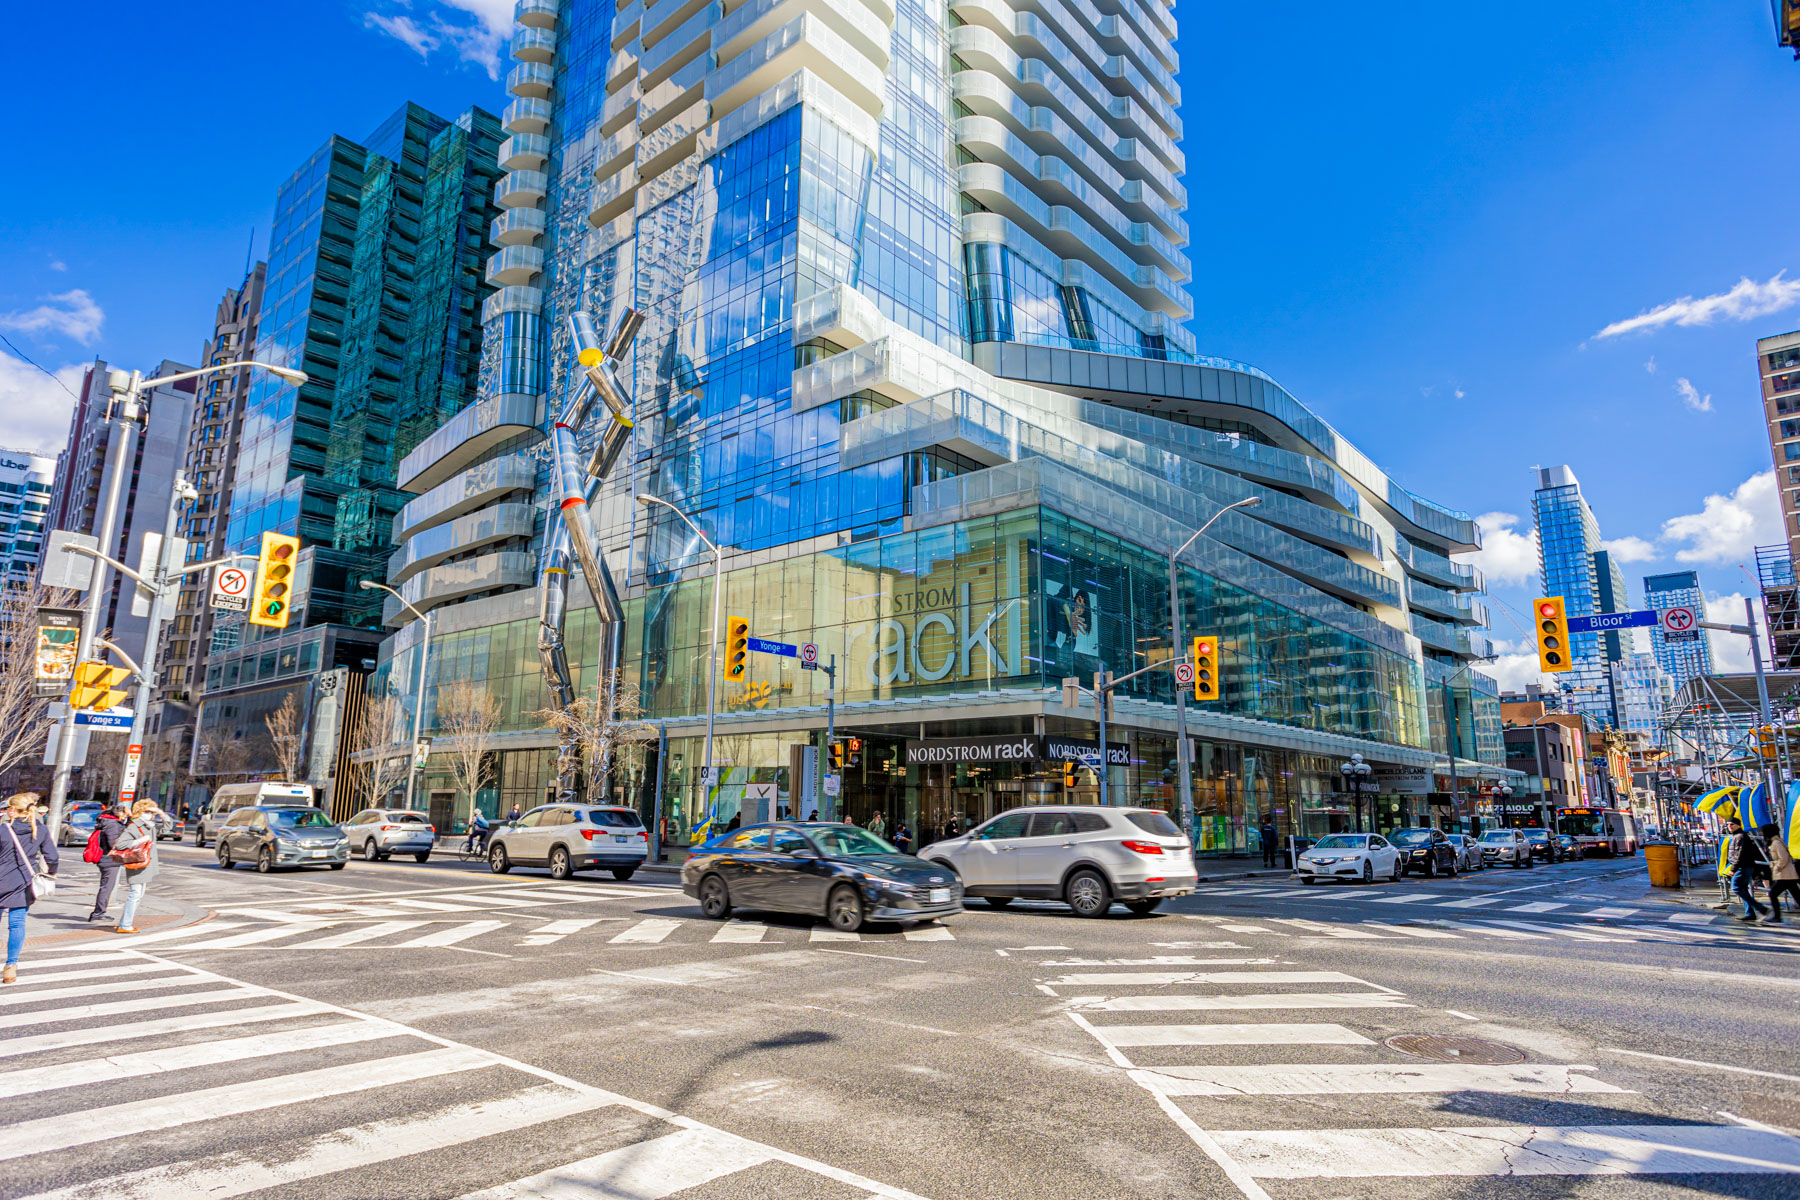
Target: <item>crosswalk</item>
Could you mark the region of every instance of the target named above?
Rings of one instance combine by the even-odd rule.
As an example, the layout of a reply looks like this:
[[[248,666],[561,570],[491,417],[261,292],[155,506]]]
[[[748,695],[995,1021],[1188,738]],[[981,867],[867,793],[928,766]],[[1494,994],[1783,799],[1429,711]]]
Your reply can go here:
[[[317,1190],[349,1195],[415,1194],[420,1155],[476,1144],[436,1193],[491,1200],[558,1195],[604,1196],[621,1200],[675,1200],[733,1180],[748,1195],[770,1168],[817,1181],[811,1195],[923,1200],[900,1188],[735,1135],[640,1101],[384,1018],[275,991],[138,950],[37,952],[25,959],[0,1024],[0,1166],[7,1196],[54,1200],[162,1200],[234,1197],[354,1172]]]
[[[1610,1079],[1596,1065],[1545,1061],[1488,1062],[1466,1041],[1443,1061],[1402,1051],[1389,1039],[1395,1014],[1427,1028],[1452,1025],[1459,1038],[1467,1023],[1426,1011],[1402,993],[1367,979],[1278,958],[1196,960],[1178,972],[1167,962],[1145,963],[1139,970],[1068,971],[1066,960],[1041,959],[1041,989],[1063,1000],[1065,1015],[1251,1200],[1301,1196],[1392,1198],[1396,1180],[1529,1176],[1781,1176],[1800,1187],[1800,1140],[1765,1126],[1658,1120],[1637,1094]],[[1483,1114],[1517,1114],[1528,1104],[1580,1117],[1579,1122],[1522,1124]],[[1775,1194],[1771,1182],[1730,1184],[1731,1194]],[[1519,1097],[1521,1102],[1479,1103],[1480,1097]],[[1410,1098],[1456,1097],[1455,1106]]]

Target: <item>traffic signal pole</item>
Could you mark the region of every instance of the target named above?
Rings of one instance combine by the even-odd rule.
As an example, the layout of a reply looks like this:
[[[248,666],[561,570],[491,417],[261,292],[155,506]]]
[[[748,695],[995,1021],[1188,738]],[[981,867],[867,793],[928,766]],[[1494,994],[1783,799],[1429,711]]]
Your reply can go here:
[[[139,775],[142,767],[143,740],[156,670],[161,628],[164,617],[166,585],[172,577],[169,559],[173,547],[184,490],[191,490],[184,473],[177,472],[156,562],[152,571],[151,588],[152,595],[142,664],[140,668],[133,715],[124,764],[120,779],[119,798],[122,804],[129,805],[135,800]]]

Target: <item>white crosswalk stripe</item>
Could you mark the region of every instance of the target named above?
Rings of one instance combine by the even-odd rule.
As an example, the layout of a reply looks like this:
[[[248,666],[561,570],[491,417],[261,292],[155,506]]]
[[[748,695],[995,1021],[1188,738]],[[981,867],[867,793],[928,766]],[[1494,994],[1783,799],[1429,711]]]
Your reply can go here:
[[[1625,1090],[1577,1072],[1595,1070],[1591,1067],[1542,1064],[1352,1064],[1167,1067],[1135,1072],[1133,1079],[1168,1096],[1281,1096],[1471,1092],[1502,1093],[1619,1093]]]
[[[150,1020],[95,1023],[88,985],[54,986],[65,970],[38,970],[52,986],[17,985],[18,1002],[0,1023],[1,1158],[14,1185],[5,1194],[25,1198],[31,1181],[48,1177],[37,1158],[78,1149],[78,1165],[52,1173],[77,1181],[38,1193],[29,1200],[166,1200],[197,1195],[219,1200],[359,1170],[360,1189],[389,1194],[394,1178],[365,1174],[405,1159],[480,1141],[485,1149],[434,1195],[470,1190],[482,1197],[606,1196],[619,1200],[675,1200],[693,1190],[773,1162],[835,1184],[848,1195],[885,1200],[925,1200],[879,1181],[713,1128],[636,1100],[371,1015],[284,995],[222,975],[138,954],[117,962],[122,982],[136,982],[134,968],[160,967],[184,990],[150,1000],[160,1014]],[[496,1138],[602,1109],[612,1110],[583,1148],[592,1156],[558,1166],[559,1138]],[[308,1113],[351,1114],[345,1100],[378,1092],[388,1116],[325,1130]],[[152,1096],[121,1100],[118,1084],[153,1077]],[[59,956],[51,950],[32,956],[33,969],[55,965]],[[223,997],[245,1004],[230,1010],[195,1010]],[[296,1140],[286,1132],[311,1120],[318,1131]],[[220,1128],[230,1128],[230,1151],[218,1153]],[[350,1054],[355,1061],[319,1062],[333,1053]],[[69,1059],[66,1050],[87,1046],[87,1057]],[[191,1040],[201,1028],[217,1031],[210,1040]]]
[[[486,920],[455,924],[443,930],[427,934],[399,943],[399,947],[442,947],[453,946],[492,931],[506,927],[508,923],[503,921]]]
[[[721,926],[710,940],[714,943],[746,944],[762,942],[769,930],[767,926],[756,922],[733,921]]]
[[[634,943],[654,944],[664,941],[669,935],[682,926],[682,922],[678,920],[659,918],[651,918],[640,921],[631,928],[607,940],[613,944]]]
[[[561,940],[570,934],[578,932],[598,922],[599,918],[556,920],[535,930],[521,940],[517,945],[530,946],[552,944]]]
[[[827,926],[815,926],[810,930],[809,942],[852,942],[861,941],[859,933],[841,931]]]
[[[423,920],[396,920],[376,923],[292,945],[287,949],[338,949],[357,945],[421,927],[428,923]]]

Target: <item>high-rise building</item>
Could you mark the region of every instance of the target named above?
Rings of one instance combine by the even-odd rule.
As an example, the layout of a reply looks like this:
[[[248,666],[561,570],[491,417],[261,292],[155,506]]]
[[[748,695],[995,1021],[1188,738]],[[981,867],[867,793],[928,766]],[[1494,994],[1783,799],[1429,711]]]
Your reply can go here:
[[[141,565],[145,534],[161,536],[173,496],[174,479],[185,463],[187,439],[195,401],[196,381],[189,379],[143,392],[147,415],[138,431],[121,486],[114,544],[100,548],[135,569]],[[58,458],[47,529],[95,534],[112,480],[112,439],[120,435],[118,423],[107,419],[111,400],[109,364],[97,359],[86,371],[71,418],[69,439]],[[136,584],[115,571],[100,613],[100,628],[135,661],[143,662],[149,618],[132,612]],[[193,369],[166,359],[145,376],[153,379]]]
[[[224,615],[213,619],[206,647],[195,755],[195,774],[217,778],[277,769],[265,719],[293,695],[303,714],[314,715],[322,696],[342,697],[348,680],[373,667],[380,638],[380,595],[359,588],[361,580],[383,578],[394,518],[407,497],[395,487],[400,459],[472,396],[482,353],[480,310],[489,289],[483,278],[500,133],[497,119],[477,107],[450,121],[408,103],[360,142],[334,135],[278,190],[263,291],[255,316],[254,360],[304,369],[310,381],[298,387],[265,372],[252,372],[244,392],[234,478],[211,521],[223,523],[223,550],[254,553],[265,530],[301,538],[289,627],[270,631]],[[332,721],[324,736],[309,728],[302,775],[327,789],[343,761]]]
[[[27,585],[34,581],[39,569],[56,466],[56,458],[30,451],[0,448],[0,584]]]
[[[1800,550],[1800,330],[1757,340],[1759,373],[1767,428],[1781,501],[1784,532],[1791,555]]]
[[[1684,633],[1667,633],[1659,625],[1652,628],[1651,637],[1655,658],[1678,692],[1692,678],[1713,674],[1712,647],[1708,631],[1695,630]],[[1704,619],[1705,600],[1696,571],[1683,571],[1646,576],[1643,581],[1646,608],[1661,611],[1676,607],[1689,607]]]
[[[1788,543],[1756,547],[1754,551],[1761,594],[1764,620],[1769,640],[1770,669],[1784,671],[1800,669],[1800,587],[1796,583],[1791,552]]]
[[[1167,663],[1172,641],[1212,632],[1224,648],[1224,701],[1193,708],[1198,833],[1205,852],[1244,850],[1264,817],[1303,834],[1345,827],[1354,815],[1337,768],[1351,751],[1438,786],[1396,788],[1377,805],[1379,821],[1459,819],[1473,810],[1448,794],[1449,753],[1464,784],[1505,774],[1494,681],[1469,667],[1487,650],[1478,573],[1450,557],[1480,544],[1470,516],[1412,495],[1260,369],[1199,353],[1192,332],[1174,20],[1168,5],[1062,0],[1052,8],[910,0],[789,8],[521,0],[503,144],[479,400],[414,449],[398,476],[413,498],[396,518],[389,581],[434,613],[425,701],[449,679],[483,679],[507,709],[488,810],[544,800],[556,744],[536,714],[551,703],[535,657],[548,473],[543,428],[580,386],[566,321],[583,310],[606,332],[628,308],[646,319],[620,369],[633,401],[631,442],[592,504],[604,552],[624,599],[623,672],[628,690],[667,737],[667,755],[636,743],[610,777],[613,794],[649,808],[658,793],[675,836],[782,792],[790,809],[882,813],[924,832],[1036,799],[1097,794],[1091,771],[1068,789],[1063,760],[1094,740],[1092,707],[1063,708],[1058,681]],[[726,613],[744,616],[756,636],[836,657],[837,726],[860,739],[836,798],[811,785],[808,749],[824,760],[825,678],[780,655],[757,654],[745,677],[720,682],[716,789],[701,786],[711,624],[711,556],[678,516],[633,503],[644,492],[676,504],[726,549]],[[1151,670],[1123,688],[1108,733],[1113,800],[1174,802],[1174,694],[1169,673]],[[585,588],[574,583],[565,638],[580,689],[595,688],[599,633]],[[1182,562],[1182,629],[1170,631],[1167,555],[1223,506],[1253,494],[1262,505],[1222,517]],[[470,802],[433,760],[418,798],[441,824],[464,819]],[[392,686],[410,696],[422,649],[416,621],[383,649]]]
[[[1800,60],[1800,0],[1770,0],[1776,25],[1779,45],[1794,48],[1796,57]]]
[[[1625,592],[1623,578],[1603,547],[1598,523],[1573,471],[1567,466],[1539,468],[1539,485],[1532,502],[1538,536],[1543,596],[1563,597],[1568,616],[1586,616],[1614,610],[1615,600]],[[1620,660],[1623,650],[1619,632],[1583,633],[1571,635],[1572,670],[1557,676],[1558,688],[1566,694],[1568,711],[1583,713],[1602,726],[1614,723],[1614,702],[1608,664]]]

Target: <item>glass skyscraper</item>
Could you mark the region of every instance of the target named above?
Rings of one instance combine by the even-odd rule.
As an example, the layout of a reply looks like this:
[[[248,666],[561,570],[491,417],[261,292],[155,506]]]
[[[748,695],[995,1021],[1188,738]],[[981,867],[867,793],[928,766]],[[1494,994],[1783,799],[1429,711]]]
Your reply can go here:
[[[1665,633],[1659,625],[1651,629],[1654,655],[1661,668],[1671,679],[1673,688],[1677,691],[1693,678],[1714,673],[1709,631],[1695,630],[1685,635]],[[1705,599],[1696,572],[1685,571],[1646,576],[1642,579],[1646,607],[1660,611],[1675,607],[1690,607],[1705,620]]]
[[[799,765],[823,743],[825,679],[784,656],[756,655],[748,678],[719,687],[719,789],[699,787],[712,592],[709,555],[678,518],[633,503],[644,492],[681,507],[727,549],[726,612],[747,617],[756,636],[836,656],[838,728],[862,740],[841,806],[921,830],[1066,793],[1063,758],[1093,733],[1092,709],[1064,710],[1057,681],[1164,662],[1174,641],[1213,632],[1225,647],[1223,701],[1191,709],[1199,836],[1209,852],[1247,849],[1261,820],[1313,834],[1352,820],[1336,767],[1352,751],[1391,766],[1503,774],[1496,687],[1469,664],[1488,650],[1479,574],[1450,556],[1480,544],[1471,518],[1408,492],[1261,370],[1201,353],[1192,333],[1174,20],[1167,4],[864,2],[825,5],[521,0],[508,90],[483,335],[480,397],[404,459],[389,581],[436,614],[429,680],[485,679],[509,713],[488,810],[542,801],[554,754],[536,658],[536,581],[550,508],[543,425],[578,385],[565,319],[585,309],[605,331],[629,308],[646,317],[622,370],[635,401],[633,438],[594,510],[625,603],[624,674],[667,750],[637,746],[612,782],[620,797],[649,807],[660,789],[672,837],[774,785],[791,812],[828,806]],[[1174,795],[1173,683],[1157,670],[1123,688],[1112,725],[1111,798],[1170,806]],[[1223,506],[1254,493],[1261,507],[1222,518],[1182,561],[1183,628],[1171,639],[1166,555]],[[584,588],[573,582],[567,645],[581,688],[594,688],[598,630]],[[393,604],[383,670],[412,679],[421,632]],[[1384,823],[1454,817],[1451,797],[1384,797]],[[999,764],[970,742],[1023,738],[1031,753]],[[454,803],[435,764],[425,771],[435,813]]]

